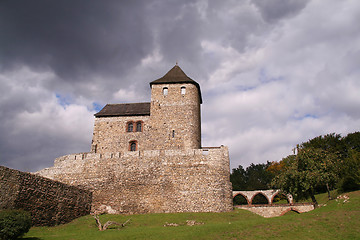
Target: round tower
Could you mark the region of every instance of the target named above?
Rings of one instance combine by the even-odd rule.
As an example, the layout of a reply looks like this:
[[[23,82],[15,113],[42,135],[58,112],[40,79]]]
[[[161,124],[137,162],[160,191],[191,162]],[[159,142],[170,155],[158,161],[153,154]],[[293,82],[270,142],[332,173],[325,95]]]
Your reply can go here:
[[[201,148],[201,124],[200,105],[202,101],[201,93],[199,84],[187,76],[177,64],[172,69],[161,78],[150,83],[151,91],[150,122],[151,130],[153,134],[149,143],[153,149],[197,149]]]

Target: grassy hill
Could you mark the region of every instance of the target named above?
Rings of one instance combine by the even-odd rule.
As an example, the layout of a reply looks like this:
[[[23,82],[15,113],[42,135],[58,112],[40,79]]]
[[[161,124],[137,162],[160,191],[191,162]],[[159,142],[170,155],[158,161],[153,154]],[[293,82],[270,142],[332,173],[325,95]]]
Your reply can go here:
[[[317,196],[320,203],[325,205],[308,213],[297,214],[292,212],[280,217],[270,218],[264,218],[245,210],[235,210],[229,213],[187,213],[165,214],[127,215],[104,215],[100,216],[101,222],[104,223],[109,220],[122,223],[131,218],[125,227],[112,226],[107,231],[98,231],[94,218],[91,216],[85,216],[75,220],[71,223],[54,227],[34,227],[25,235],[24,239],[45,239],[54,240],[58,239],[75,240],[82,239],[86,240],[107,239],[360,239],[360,191],[345,193],[350,199],[343,198],[329,201],[326,200],[326,195]],[[190,226],[186,224],[186,220],[193,220],[200,225]],[[172,223],[176,223],[180,226],[163,226]]]

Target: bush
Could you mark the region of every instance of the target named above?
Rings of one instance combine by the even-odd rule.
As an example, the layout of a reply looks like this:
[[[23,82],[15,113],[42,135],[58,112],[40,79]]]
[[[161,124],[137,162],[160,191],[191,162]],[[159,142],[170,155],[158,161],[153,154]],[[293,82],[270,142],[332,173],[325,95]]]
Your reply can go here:
[[[22,210],[5,210],[0,212],[0,239],[5,240],[17,239],[17,238],[22,236],[27,232],[28,232],[31,226],[31,217],[30,213]]]

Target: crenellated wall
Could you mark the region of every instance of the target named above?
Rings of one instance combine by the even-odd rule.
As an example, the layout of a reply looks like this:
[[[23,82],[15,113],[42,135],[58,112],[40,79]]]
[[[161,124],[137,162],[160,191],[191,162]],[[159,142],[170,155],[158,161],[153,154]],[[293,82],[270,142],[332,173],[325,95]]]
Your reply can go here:
[[[93,192],[92,211],[104,211],[110,213],[125,213],[129,214],[138,213],[183,212],[220,212],[232,210],[232,197],[231,184],[229,180],[229,159],[227,146],[218,148],[178,150],[155,150],[111,153],[103,154],[87,153],[68,155],[56,159],[54,167],[41,170],[37,174],[72,185],[85,187]]]

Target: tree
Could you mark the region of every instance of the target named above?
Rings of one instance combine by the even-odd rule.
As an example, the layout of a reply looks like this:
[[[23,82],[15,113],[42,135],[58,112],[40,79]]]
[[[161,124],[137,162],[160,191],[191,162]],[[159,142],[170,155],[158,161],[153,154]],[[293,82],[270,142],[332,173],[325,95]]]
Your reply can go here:
[[[2,210],[4,211],[0,211],[0,239],[6,240],[17,239],[17,238],[22,236],[27,232],[28,232],[31,226],[31,217],[30,213],[22,210]]]
[[[326,151],[331,153],[338,154],[339,156],[343,155],[346,151],[346,147],[342,139],[340,134],[331,133],[323,136],[319,136],[309,140],[308,141],[301,144],[300,147],[301,149],[312,148],[318,148]]]
[[[274,175],[271,171],[267,171],[267,168],[273,163],[268,162],[265,164],[252,164],[244,170],[244,169],[240,164],[238,168],[232,169],[232,172],[230,176],[230,180],[232,184],[234,190],[264,190],[269,189],[272,179]]]
[[[357,151],[353,149],[349,149],[347,154],[348,156],[346,159],[345,158],[341,167],[340,180],[338,184],[338,187],[342,192],[359,190],[360,188],[360,152]]]
[[[246,172],[242,166],[240,165],[236,168],[232,169],[232,173],[230,175],[230,182],[231,180],[233,190],[245,190],[247,186],[246,173]]]
[[[335,154],[327,152],[324,150],[317,148],[308,147],[304,149],[299,149],[299,151],[295,158],[289,163],[285,170],[278,175],[273,179],[272,184],[278,188],[282,189],[284,192],[291,193],[296,199],[300,199],[310,197],[312,200],[315,206],[317,206],[317,202],[315,196],[315,188],[321,186],[327,186],[328,188],[333,187],[337,181],[339,174],[339,160]]]
[[[265,190],[270,188],[271,181],[273,177],[272,173],[265,170],[271,165],[271,162],[267,162],[266,164],[250,164],[250,165],[246,170],[246,171],[248,190]]]
[[[267,167],[266,171],[271,173],[274,177],[275,176],[286,170],[286,169],[290,162],[291,162],[295,159],[296,155],[289,155],[278,162],[276,161],[271,162],[271,164]]]

